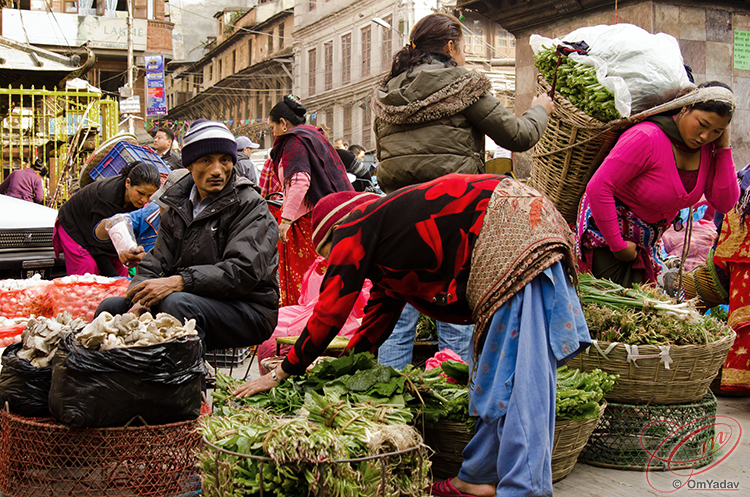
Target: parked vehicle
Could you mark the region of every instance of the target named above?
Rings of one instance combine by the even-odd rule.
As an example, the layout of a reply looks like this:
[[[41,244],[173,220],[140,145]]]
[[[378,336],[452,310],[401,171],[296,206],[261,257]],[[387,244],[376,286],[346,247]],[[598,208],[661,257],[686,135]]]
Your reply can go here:
[[[66,275],[64,259],[56,260],[52,245],[53,229],[58,212],[54,209],[4,195],[0,195],[0,279],[24,279],[40,273],[45,280]]]

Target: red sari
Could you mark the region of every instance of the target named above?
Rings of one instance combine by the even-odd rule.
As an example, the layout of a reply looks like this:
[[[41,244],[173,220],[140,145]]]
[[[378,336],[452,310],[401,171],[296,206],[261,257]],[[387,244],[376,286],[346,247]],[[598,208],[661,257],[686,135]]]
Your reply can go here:
[[[721,391],[741,395],[750,395],[750,239],[748,235],[750,224],[750,215],[743,220],[735,210],[731,210],[724,218],[721,232],[713,260],[715,264],[729,274],[730,281],[729,294],[729,324],[738,335],[722,368]]]

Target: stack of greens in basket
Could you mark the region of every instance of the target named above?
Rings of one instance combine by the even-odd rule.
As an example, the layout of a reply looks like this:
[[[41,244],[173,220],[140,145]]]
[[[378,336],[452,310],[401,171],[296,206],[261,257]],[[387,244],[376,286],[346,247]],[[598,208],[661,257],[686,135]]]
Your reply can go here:
[[[661,292],[646,286],[627,289],[611,281],[597,279],[587,273],[580,276],[579,293],[584,313],[592,338],[602,341],[619,342],[634,345],[703,345],[717,341],[733,334],[732,330],[725,323],[710,316],[704,316],[697,312],[691,302],[677,303]]]
[[[217,373],[217,389],[214,393],[214,406],[221,406],[202,425],[201,431],[209,442],[226,451],[272,459],[267,461],[222,453],[206,445],[199,454],[204,495],[259,495],[261,484],[266,495],[286,496],[308,495],[354,496],[378,493],[384,483],[387,495],[421,495],[428,483],[429,461],[419,433],[413,426],[414,412],[410,406],[416,405],[420,395],[429,400],[434,397],[427,392],[419,394],[418,385],[425,374],[413,367],[401,372],[379,365],[370,353],[361,353],[321,362],[304,375],[293,378],[266,393],[242,399],[233,398],[230,394],[239,384],[238,380]],[[415,447],[419,449],[381,459],[350,462],[330,462],[392,453]]]
[[[534,57],[536,67],[545,78],[552,86],[557,66],[557,78],[555,85],[555,91],[565,97],[580,110],[593,117],[605,123],[621,117],[615,107],[614,94],[602,85],[597,79],[595,69],[591,66],[576,62],[564,54],[558,67],[558,55],[555,48],[545,48]]]
[[[612,390],[619,375],[609,375],[597,368],[589,373],[574,369],[570,369],[563,365],[557,371],[556,414],[556,420],[579,420],[598,417],[600,403],[606,394]]]

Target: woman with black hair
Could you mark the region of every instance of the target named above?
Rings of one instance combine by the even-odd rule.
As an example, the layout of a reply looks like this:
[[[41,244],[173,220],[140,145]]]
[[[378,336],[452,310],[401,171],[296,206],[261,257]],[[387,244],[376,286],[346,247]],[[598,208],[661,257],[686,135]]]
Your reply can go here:
[[[279,227],[279,274],[281,290],[281,305],[296,305],[299,300],[302,278],[316,258],[312,241],[311,214],[313,208],[320,199],[331,193],[354,190],[347,176],[345,166],[321,129],[306,125],[306,109],[297,97],[288,94],[270,110],[268,121],[275,138],[270,154],[274,173],[281,185],[284,196],[281,209],[277,216]]]
[[[422,18],[413,28],[408,44],[395,54],[391,71],[375,92],[372,104],[375,120],[378,165],[377,174],[378,184],[386,194],[402,187],[428,181],[453,172],[472,174],[484,173],[484,143],[486,134],[504,148],[514,151],[527,151],[540,139],[547,125],[548,116],[553,110],[553,102],[546,94],[534,97],[531,107],[520,119],[505,108],[492,94],[491,81],[481,73],[465,69],[464,42],[460,20],[449,14],[436,13]]]
[[[660,241],[663,233],[681,209],[696,205],[704,194],[710,206],[722,213],[727,213],[737,202],[739,194],[731,148],[729,125],[734,111],[734,95],[725,83],[712,81],[701,84],[694,92],[694,104],[682,108],[673,115],[657,115],[626,130],[592,178],[580,203],[577,223],[579,269],[600,278],[606,278],[627,287],[645,281],[654,282],[661,269],[660,254]]]
[[[129,212],[144,207],[150,200],[150,196],[159,188],[161,180],[159,172],[154,165],[141,162],[135,162],[124,167],[119,175],[97,181],[81,189],[62,205],[59,210],[53,236],[53,244],[56,255],[64,252],[67,275],[90,273],[113,277],[118,276],[126,276],[128,271],[120,262],[116,251],[110,240],[100,240],[94,233],[95,228],[102,220],[119,213]]]

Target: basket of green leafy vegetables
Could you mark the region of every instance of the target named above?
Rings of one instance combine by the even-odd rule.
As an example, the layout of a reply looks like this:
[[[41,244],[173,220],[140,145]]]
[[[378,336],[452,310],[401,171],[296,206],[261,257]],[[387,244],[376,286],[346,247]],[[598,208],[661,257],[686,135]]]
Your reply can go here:
[[[580,279],[579,292],[585,317],[593,340],[592,346],[569,363],[569,367],[589,371],[598,368],[608,373],[619,375],[619,381],[606,397],[608,401],[629,404],[683,404],[700,400],[717,374],[735,338],[735,332],[723,322],[697,312],[690,301],[679,303],[651,288],[644,286],[628,289],[607,280],[599,280],[585,273]]]

